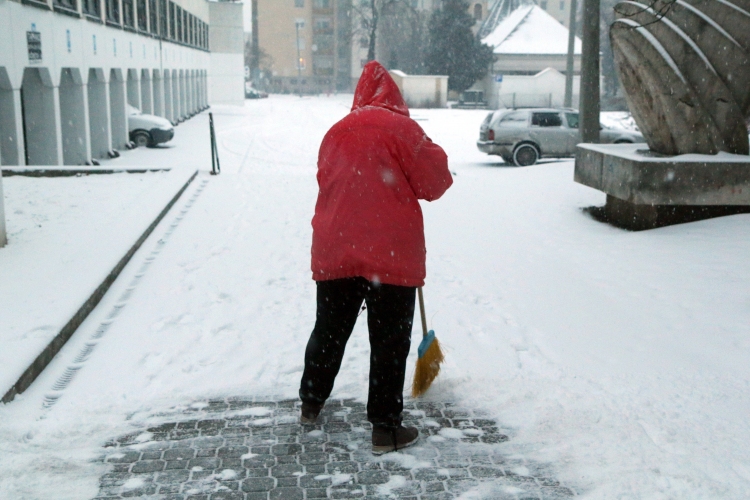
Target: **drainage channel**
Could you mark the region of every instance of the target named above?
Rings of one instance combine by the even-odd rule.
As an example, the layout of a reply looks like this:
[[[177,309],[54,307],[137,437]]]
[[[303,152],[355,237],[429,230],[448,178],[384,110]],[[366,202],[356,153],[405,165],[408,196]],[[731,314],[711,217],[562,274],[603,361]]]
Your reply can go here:
[[[207,178],[202,180],[191,196],[174,218],[166,230],[155,244],[153,249],[143,260],[138,270],[125,290],[111,307],[106,316],[100,323],[81,348],[71,364],[67,366],[61,375],[52,386],[50,391],[45,394],[42,405],[44,409],[50,409],[63,396],[64,392],[76,375],[83,367],[122,310],[126,307],[133,293],[155,260],[168,242],[170,237],[203,191],[209,181]]]

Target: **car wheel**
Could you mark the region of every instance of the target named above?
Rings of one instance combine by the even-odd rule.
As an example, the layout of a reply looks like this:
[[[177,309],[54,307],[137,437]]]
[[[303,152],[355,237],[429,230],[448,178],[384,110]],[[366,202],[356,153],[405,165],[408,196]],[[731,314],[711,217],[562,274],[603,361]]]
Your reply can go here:
[[[137,147],[148,147],[151,143],[151,139],[150,134],[144,131],[140,131],[133,134],[133,141]]]
[[[517,146],[513,153],[513,163],[517,166],[530,166],[535,164],[538,160],[540,156],[539,150],[532,144],[527,143]]]

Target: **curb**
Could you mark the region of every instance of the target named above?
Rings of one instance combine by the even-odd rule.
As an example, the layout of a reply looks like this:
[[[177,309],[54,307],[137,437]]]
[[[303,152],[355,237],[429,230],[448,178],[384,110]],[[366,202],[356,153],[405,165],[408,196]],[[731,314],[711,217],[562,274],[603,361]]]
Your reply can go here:
[[[24,392],[42,372],[98,304],[133,256],[197,176],[198,169],[193,174],[148,227],[140,237],[115,266],[103,281],[67,323],[24,372],[18,380],[7,392],[0,401],[4,403],[9,403],[19,394]]]
[[[147,169],[141,168],[122,168],[112,169],[90,168],[30,168],[22,167],[12,168],[2,168],[2,177],[22,176],[29,177],[65,177],[91,175],[104,175],[120,173],[142,173],[153,172],[170,171],[170,168],[151,168]]]

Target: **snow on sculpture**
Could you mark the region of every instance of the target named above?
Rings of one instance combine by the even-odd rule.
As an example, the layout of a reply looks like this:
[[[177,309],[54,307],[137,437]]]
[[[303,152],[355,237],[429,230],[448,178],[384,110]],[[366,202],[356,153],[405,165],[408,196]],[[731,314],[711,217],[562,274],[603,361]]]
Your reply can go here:
[[[664,155],[694,154],[715,154],[721,151],[745,155],[749,154],[747,120],[750,116],[750,0],[641,0],[620,2],[616,5],[617,19],[611,26],[610,33],[618,74],[622,82],[630,109],[651,150]]]

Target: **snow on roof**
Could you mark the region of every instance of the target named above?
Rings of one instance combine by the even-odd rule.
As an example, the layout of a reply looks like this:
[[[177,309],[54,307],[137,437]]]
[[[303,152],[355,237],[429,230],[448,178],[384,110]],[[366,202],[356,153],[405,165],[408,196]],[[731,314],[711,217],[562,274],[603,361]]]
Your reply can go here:
[[[493,32],[483,39],[482,42],[494,48],[494,54],[567,54],[569,32],[567,28],[540,7],[535,5],[521,7],[513,12],[498,25]],[[575,37],[575,54],[581,54],[582,44],[580,39]]]

